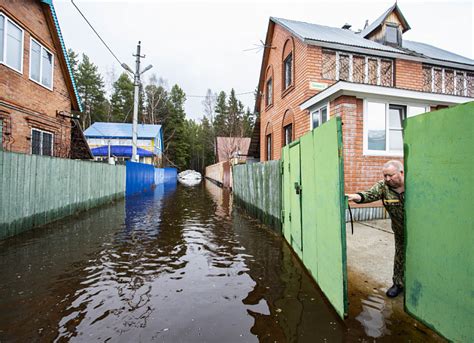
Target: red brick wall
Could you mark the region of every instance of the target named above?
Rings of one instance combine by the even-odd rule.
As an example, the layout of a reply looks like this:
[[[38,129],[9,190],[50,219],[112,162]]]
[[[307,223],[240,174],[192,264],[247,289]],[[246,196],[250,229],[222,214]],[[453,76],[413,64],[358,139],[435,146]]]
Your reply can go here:
[[[335,81],[321,80],[321,48],[314,46],[308,46],[297,38],[293,37],[294,44],[293,59],[293,77],[294,83],[290,90],[283,91],[283,50],[285,42],[293,36],[288,31],[278,25],[275,25],[272,42],[272,47],[276,47],[270,50],[267,64],[264,67],[266,70],[270,64],[273,68],[273,105],[265,109],[265,89],[264,87],[260,105],[261,113],[261,128],[260,139],[261,159],[266,160],[266,146],[265,131],[267,127],[267,123],[271,121],[272,129],[273,159],[280,159],[281,155],[283,126],[283,118],[286,111],[291,110],[294,117],[293,138],[297,139],[310,130],[310,120],[308,112],[299,110],[299,105],[317,92],[309,89],[309,81],[324,82],[331,85]]]
[[[330,107],[331,116],[341,116],[343,127],[344,163],[344,173],[345,177],[344,184],[345,193],[353,193],[365,190],[372,186],[376,182],[383,178],[382,171],[383,164],[389,160],[395,159],[403,162],[402,158],[394,156],[363,156],[363,100],[350,96],[342,96],[331,102]],[[354,207],[362,206],[371,207],[375,204],[380,206],[380,203],[374,203],[363,205],[355,205]]]
[[[399,88],[422,91],[423,89],[422,63],[420,62],[396,59],[395,62],[395,87]]]
[[[59,58],[61,51],[59,46],[55,46],[47,21],[47,11],[43,11],[43,6],[36,0],[23,0],[25,1],[3,2],[0,6],[0,10],[24,30],[23,74],[22,74],[4,65],[0,65],[0,101],[8,105],[4,106],[0,105],[0,115],[5,121],[3,143],[4,149],[16,152],[30,153],[31,147],[31,128],[35,127],[54,133],[54,151],[56,156],[67,157],[70,146],[70,121],[57,115],[58,111],[71,112],[71,100],[60,63]],[[29,66],[30,40],[31,36],[54,54],[53,92],[29,79]]]
[[[282,88],[283,76],[283,49],[287,40],[292,38],[291,34],[279,25],[275,25],[273,35],[272,44],[275,48],[270,50],[268,60],[264,67],[266,71],[269,65],[273,67],[273,104],[265,109],[265,91],[266,79],[260,105],[261,118],[260,147],[262,160],[266,160],[266,144],[265,133],[268,123],[271,123],[272,129],[273,159],[279,159],[281,155],[282,141],[283,143],[282,132],[283,128],[282,123],[285,112],[290,109],[294,116],[294,139],[297,139],[310,130],[310,115],[308,111],[301,111],[298,106],[319,91],[309,89],[309,81],[325,83],[329,86],[336,82],[332,80],[322,79],[322,47],[307,45],[293,36],[294,48],[293,56],[294,60],[293,72],[294,84],[290,91],[283,92]],[[394,86],[398,88],[417,90],[422,90],[422,63],[404,60],[394,60]]]

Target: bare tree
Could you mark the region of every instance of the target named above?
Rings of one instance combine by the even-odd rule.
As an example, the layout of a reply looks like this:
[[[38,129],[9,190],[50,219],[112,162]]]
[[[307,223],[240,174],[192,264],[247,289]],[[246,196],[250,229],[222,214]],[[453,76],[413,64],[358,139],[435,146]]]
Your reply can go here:
[[[213,93],[211,89],[208,89],[205,97],[203,101],[202,102],[203,107],[204,105],[204,110],[205,114],[208,118],[212,126],[214,123],[214,113],[217,95],[216,93]]]

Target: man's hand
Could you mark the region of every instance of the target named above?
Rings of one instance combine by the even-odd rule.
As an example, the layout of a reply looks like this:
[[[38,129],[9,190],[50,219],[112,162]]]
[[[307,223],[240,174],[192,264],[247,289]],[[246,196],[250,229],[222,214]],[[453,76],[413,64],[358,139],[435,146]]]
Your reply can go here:
[[[347,195],[349,201],[351,201],[360,202],[361,200],[361,196],[358,194],[346,194],[346,197]]]

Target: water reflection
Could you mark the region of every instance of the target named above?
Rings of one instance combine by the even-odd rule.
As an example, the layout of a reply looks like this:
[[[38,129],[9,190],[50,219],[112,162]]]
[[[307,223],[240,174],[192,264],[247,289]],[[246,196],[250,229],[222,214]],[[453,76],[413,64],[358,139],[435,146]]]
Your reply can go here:
[[[195,187],[164,186],[142,196],[128,198],[124,201],[0,242],[1,271],[0,290],[0,341],[138,341],[228,342],[276,341],[281,342],[329,340],[340,341],[344,339],[344,327],[282,239],[232,207],[232,197],[225,191],[207,182]]]

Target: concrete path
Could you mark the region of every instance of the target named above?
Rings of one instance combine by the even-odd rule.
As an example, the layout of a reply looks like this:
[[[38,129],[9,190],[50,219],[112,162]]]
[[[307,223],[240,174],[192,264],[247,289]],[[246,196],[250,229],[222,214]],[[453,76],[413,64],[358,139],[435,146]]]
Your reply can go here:
[[[442,342],[446,341],[430,329],[404,312],[404,294],[400,295],[394,299],[390,299],[384,293],[392,284],[394,245],[394,236],[391,230],[391,220],[374,220],[354,223],[354,234],[351,233],[351,225],[347,222],[346,229],[349,305],[349,311],[348,322],[356,321],[363,325],[366,335],[383,340],[396,340],[397,335],[402,340],[409,336],[413,342],[436,341]]]

